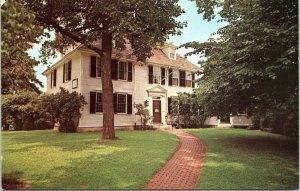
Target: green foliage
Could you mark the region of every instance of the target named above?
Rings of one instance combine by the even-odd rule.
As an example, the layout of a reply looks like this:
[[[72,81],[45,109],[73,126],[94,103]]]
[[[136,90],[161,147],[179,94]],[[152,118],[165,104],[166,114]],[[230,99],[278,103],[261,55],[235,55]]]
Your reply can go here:
[[[200,86],[196,91],[196,95],[202,103],[204,109],[209,113],[216,115],[226,115],[237,112],[246,113],[262,119],[278,119],[283,120],[282,126],[289,128],[286,132],[295,132],[292,134],[297,134],[298,112],[298,14],[298,4],[296,0],[288,1],[281,0],[277,1],[262,0],[246,1],[248,0],[234,1],[229,0],[221,1],[211,1],[195,0],[198,6],[199,12],[204,13],[204,18],[208,20],[214,16],[214,11],[216,7],[222,8],[219,13],[222,18],[221,21],[225,21],[227,25],[219,29],[216,33],[219,38],[212,38],[204,43],[191,42],[184,45],[185,47],[194,48],[194,51],[188,54],[199,53],[208,60],[201,63],[204,68],[203,76],[200,80]],[[274,126],[273,128],[282,129]]]
[[[135,104],[134,106],[137,110],[136,115],[139,115],[140,116],[141,124],[142,126],[143,124],[143,128],[147,128],[148,123],[151,119],[152,121],[152,118],[148,109],[146,108],[145,107],[143,104]]]
[[[55,30],[57,33],[55,41],[46,41],[43,46],[44,50],[43,52],[47,55],[56,53],[52,50],[57,50],[62,52],[65,47],[72,44],[79,43],[83,44],[99,53],[102,51],[93,43],[99,40],[105,34],[111,34],[116,43],[117,48],[125,48],[125,43],[126,39],[130,41],[133,49],[133,54],[137,56],[139,60],[144,60],[151,55],[151,49],[157,45],[157,43],[161,44],[165,42],[169,35],[181,34],[178,30],[186,26],[186,23],[180,22],[174,19],[184,13],[178,4],[178,0],[161,1],[153,0],[135,0],[111,1],[103,0],[93,1],[75,0],[71,2],[68,0],[54,2],[50,0],[43,1],[37,0],[25,0],[29,9],[35,13],[38,22],[50,30]]]
[[[38,37],[42,36],[43,32],[43,27],[36,25],[35,16],[31,11],[28,11],[24,4],[21,0],[6,0],[4,4],[1,7],[1,39],[2,37],[1,46],[1,60],[2,90],[2,94],[7,94],[14,93],[19,91],[28,90],[32,91],[39,92],[38,86],[43,87],[42,83],[36,78],[34,68],[40,63],[28,55],[26,51],[32,48],[33,44],[38,42]]]
[[[51,121],[55,122],[59,122],[60,126],[59,127],[59,131],[64,132],[75,132],[78,125],[79,121],[81,115],[80,110],[86,103],[84,97],[76,92],[75,91],[71,93],[67,90],[63,88],[60,88],[60,92],[59,92],[55,94],[45,95],[41,96],[41,106],[45,112],[49,114],[50,116]]]
[[[172,100],[170,117],[171,117],[172,125],[177,127],[194,128],[200,128],[204,127],[204,122],[207,116],[203,109],[201,103],[195,98],[194,94],[184,93],[178,93],[178,97],[175,99],[173,98]]]
[[[37,93],[29,91],[23,91],[16,94],[10,94],[2,95],[2,126],[3,130],[27,130],[42,129],[46,129],[53,128],[53,124],[51,124],[46,113],[39,107],[40,101]]]
[[[2,122],[2,126],[4,130],[23,130],[46,129],[53,128],[55,122],[59,122],[60,124],[59,130],[63,132],[72,132],[76,131],[78,124],[80,116],[80,110],[85,103],[84,97],[76,92],[69,93],[66,89],[61,88],[61,92],[54,94],[46,94],[38,95],[37,93],[29,91],[25,91],[15,94],[8,94],[2,96],[2,109],[3,113]]]
[[[294,189],[298,189],[299,185],[299,173],[298,150],[298,139],[255,130],[209,128],[207,129],[190,129],[189,132],[197,136],[203,140],[207,146],[205,160],[202,168],[201,177],[198,182],[197,189],[202,190],[247,190],[251,189],[258,190],[267,190],[280,189],[285,190]]]
[[[2,132],[2,178],[7,179],[7,175],[11,174],[14,172],[20,172],[20,179],[24,181],[26,187],[19,189],[40,190],[101,190],[110,189],[114,190],[129,189],[129,190],[142,189],[150,180],[154,173],[158,171],[172,155],[176,150],[179,144],[178,138],[173,134],[157,131],[117,131],[116,134],[119,139],[116,141],[99,141],[99,134],[94,132],[80,133],[59,133],[55,131],[42,130],[44,131],[16,132]]]

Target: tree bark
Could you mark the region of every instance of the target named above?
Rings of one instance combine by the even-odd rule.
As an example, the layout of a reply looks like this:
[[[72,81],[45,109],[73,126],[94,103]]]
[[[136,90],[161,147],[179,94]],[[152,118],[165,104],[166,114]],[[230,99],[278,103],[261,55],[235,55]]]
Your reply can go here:
[[[111,67],[112,45],[112,34],[110,33],[103,33],[102,40],[102,49],[103,51],[101,55],[103,57],[101,66],[102,68],[102,75],[101,73],[102,79],[102,85],[103,107],[103,130],[102,139],[114,139],[115,137],[114,124],[114,119],[113,98],[113,86],[111,76]]]

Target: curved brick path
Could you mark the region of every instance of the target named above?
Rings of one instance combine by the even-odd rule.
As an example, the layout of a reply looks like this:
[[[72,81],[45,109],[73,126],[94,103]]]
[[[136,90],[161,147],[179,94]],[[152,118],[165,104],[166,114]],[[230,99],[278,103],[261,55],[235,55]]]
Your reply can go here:
[[[177,135],[180,141],[180,145],[178,149],[173,156],[158,173],[154,175],[150,181],[145,187],[144,189],[195,189],[200,175],[203,161],[205,157],[206,147],[203,141],[196,137],[190,134],[183,132],[179,130],[175,130],[169,131]]]

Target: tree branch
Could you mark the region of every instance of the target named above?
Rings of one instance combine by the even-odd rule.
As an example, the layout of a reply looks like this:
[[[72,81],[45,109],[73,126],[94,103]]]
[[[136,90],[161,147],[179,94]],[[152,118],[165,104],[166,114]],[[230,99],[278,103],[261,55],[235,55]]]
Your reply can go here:
[[[67,36],[73,40],[80,43],[84,45],[88,48],[96,52],[101,56],[102,56],[103,52],[102,50],[90,44],[85,41],[85,38],[79,37],[78,35],[74,34],[66,29],[62,27],[54,21],[48,18],[45,18],[40,16],[36,16],[36,20],[39,22],[43,23],[47,25],[49,25],[55,29],[56,31],[61,33],[62,35]]]

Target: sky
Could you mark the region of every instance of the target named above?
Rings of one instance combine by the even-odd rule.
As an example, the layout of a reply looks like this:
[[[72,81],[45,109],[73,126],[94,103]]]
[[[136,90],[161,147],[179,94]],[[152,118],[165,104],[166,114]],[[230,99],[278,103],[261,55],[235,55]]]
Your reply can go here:
[[[183,35],[177,36],[170,36],[168,42],[172,42],[174,45],[178,46],[187,42],[195,41],[199,42],[203,42],[207,41],[211,34],[217,31],[220,27],[224,26],[224,23],[218,21],[218,16],[213,21],[208,22],[202,18],[203,14],[198,14],[195,2],[188,0],[179,0],[179,4],[186,12],[176,19],[180,20],[178,21],[183,21],[187,22],[187,27],[181,30]],[[40,89],[43,91],[46,91],[46,77],[42,75],[42,72],[46,70],[48,66],[50,66],[58,61],[61,58],[57,57],[48,60],[48,65],[44,65],[40,64],[39,66],[35,67],[36,74],[38,79],[44,84],[44,88]],[[37,59],[38,59],[39,55],[39,51],[41,47],[41,44],[35,44],[33,48],[28,51],[29,55]],[[199,55],[193,55],[186,58],[192,63],[195,64],[200,60]],[[186,53],[190,51],[184,48],[177,49],[177,53],[182,56]]]

